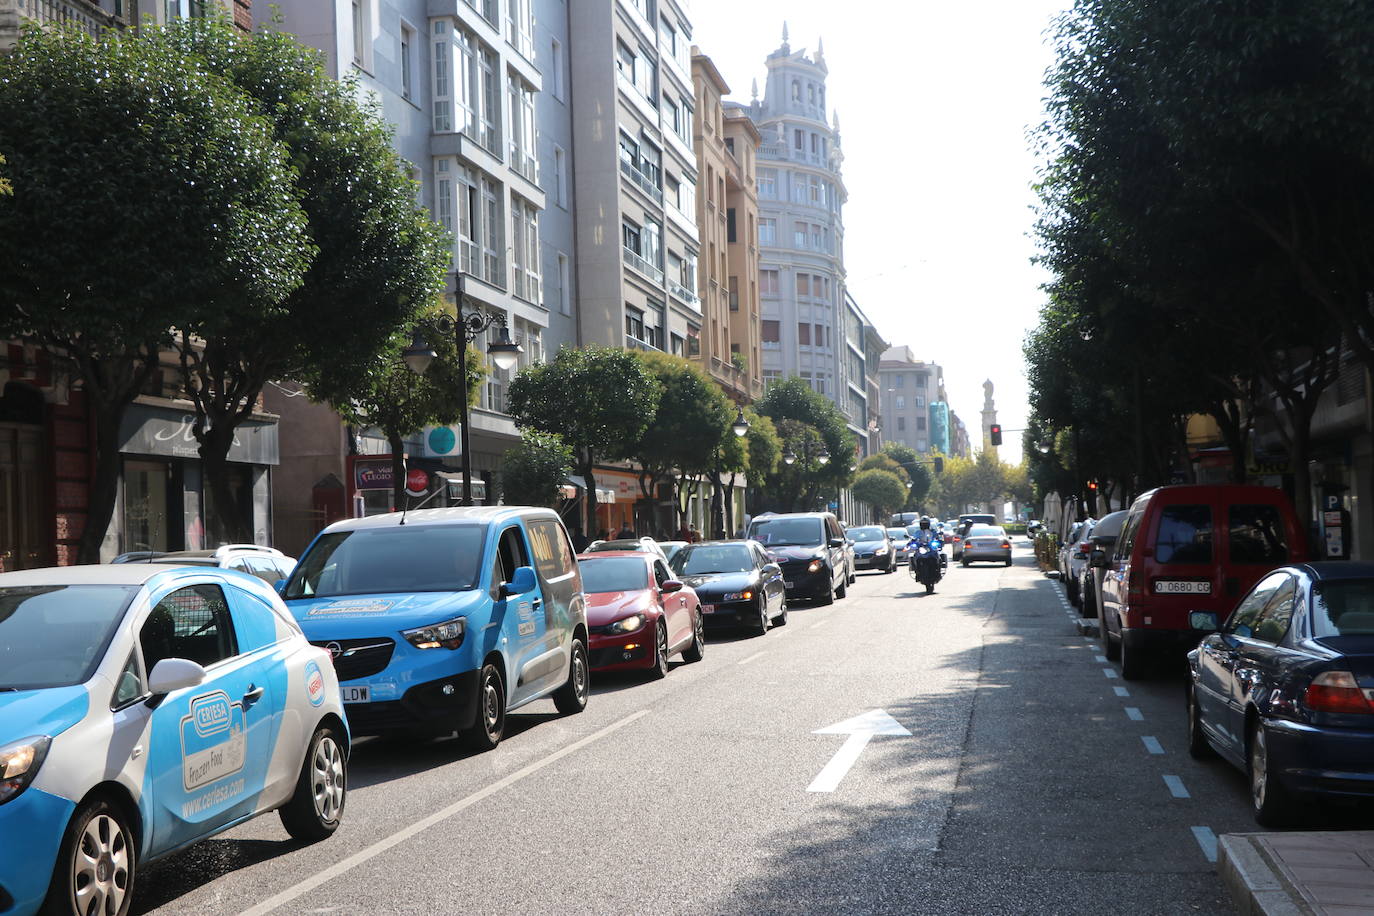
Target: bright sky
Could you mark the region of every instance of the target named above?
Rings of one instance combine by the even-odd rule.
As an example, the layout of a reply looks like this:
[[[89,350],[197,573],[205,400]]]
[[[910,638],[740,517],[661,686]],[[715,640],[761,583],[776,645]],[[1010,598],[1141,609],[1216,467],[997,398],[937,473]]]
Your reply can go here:
[[[991,4],[902,0],[690,0],[694,42],[711,57],[733,90],[731,98],[746,103],[755,77],[763,93],[766,55],[780,46],[783,19],[787,20],[791,48],[812,51],[823,36],[829,104],[839,113],[848,201],[845,209],[846,265],[851,293],[889,343],[910,346],[917,357],[943,365],[950,403],[979,442],[984,379],[993,380],[999,421],[1006,430],[1025,427],[1028,407],[1021,343],[1037,317],[1044,273],[1032,265],[1033,183],[1038,164],[1025,132],[1042,121],[1042,75],[1053,59],[1045,34],[1053,16],[1071,0],[999,0]],[[1009,433],[1000,454],[1005,462],[1020,461],[1020,433]]]

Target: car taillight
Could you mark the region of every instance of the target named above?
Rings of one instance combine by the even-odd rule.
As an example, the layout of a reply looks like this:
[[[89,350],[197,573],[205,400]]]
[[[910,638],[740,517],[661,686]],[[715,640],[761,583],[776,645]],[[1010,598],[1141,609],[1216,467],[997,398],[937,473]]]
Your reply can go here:
[[[1129,598],[1134,599],[1139,599],[1144,597],[1143,583],[1142,582],[1143,576],[1136,567],[1131,567],[1127,576],[1127,593]]]
[[[1010,549],[1011,545],[1010,545],[1009,541],[1002,541],[1001,547],[1005,549]]]
[[[963,547],[967,549],[973,546],[973,541],[970,539],[964,541]]]
[[[1353,674],[1347,671],[1328,671],[1320,674],[1309,684],[1304,697],[1305,704],[1314,711],[1347,714],[1374,714],[1374,707],[1365,691],[1360,688]]]

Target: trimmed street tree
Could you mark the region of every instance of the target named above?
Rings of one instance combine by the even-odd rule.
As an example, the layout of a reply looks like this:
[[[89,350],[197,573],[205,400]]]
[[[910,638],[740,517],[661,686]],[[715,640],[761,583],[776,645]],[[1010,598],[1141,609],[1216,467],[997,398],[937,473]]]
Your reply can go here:
[[[757,411],[773,420],[784,440],[798,457],[797,465],[780,467],[776,473],[765,478],[764,485],[768,498],[780,506],[814,506],[819,495],[825,491],[837,491],[847,485],[852,475],[849,465],[856,448],[856,439],[834,404],[798,377],[792,376],[772,384],[756,406]],[[799,435],[797,426],[789,426],[794,441],[788,442],[789,434],[781,424],[785,419],[810,429],[811,433]],[[814,459],[823,450],[831,459],[822,464]]]
[[[375,427],[383,432],[391,449],[393,481],[393,506],[406,507],[404,437],[428,425],[449,425],[459,421],[463,407],[462,396],[466,394],[468,406],[475,404],[486,372],[483,358],[470,346],[467,355],[468,377],[465,382],[459,378],[457,340],[449,334],[429,334],[428,338],[436,355],[423,375],[416,374],[403,362],[402,351],[411,341],[410,335],[404,332],[394,336],[387,346],[355,381],[346,400],[335,402],[333,406],[347,422],[362,428]],[[420,316],[420,320],[432,319],[448,310],[441,306],[435,306]]]
[[[124,411],[158,373],[158,350],[170,343],[169,329],[200,326],[220,314],[240,315],[244,301],[274,311],[301,282],[313,252],[287,152],[276,140],[271,124],[213,66],[176,48],[111,31],[95,40],[77,29],[28,30],[10,55],[0,55],[0,145],[15,192],[0,201],[0,334],[31,339],[50,350],[80,381],[92,416],[94,465],[86,522],[77,551],[78,563],[96,563],[114,509],[120,465],[119,432]]]
[[[850,488],[854,497],[870,506],[872,511],[872,521],[877,524],[885,523],[886,519],[905,505],[908,494],[905,480],[892,471],[876,468],[861,471],[855,476]]]
[[[630,456],[655,413],[663,387],[645,367],[645,363],[629,351],[597,346],[579,348],[563,347],[551,362],[525,367],[510,384],[508,394],[508,411],[520,427],[558,434],[574,452],[576,470],[584,479],[584,530],[589,537],[596,531],[595,466],[598,460],[623,460]]]
[[[574,469],[574,454],[558,435],[530,430],[524,430],[519,443],[507,450],[502,460],[501,477],[503,499],[507,504],[556,507],[559,500],[559,492],[566,478]]]
[[[178,21],[164,29],[144,30],[144,41],[199,57],[210,69],[229,78],[273,124],[277,140],[285,146],[297,170],[296,186],[317,252],[301,285],[289,290],[285,302],[265,296],[246,298],[183,329],[178,341],[184,382],[197,410],[192,430],[200,446],[207,488],[217,506],[230,504],[228,456],[236,426],[251,415],[264,385],[271,379],[292,378],[305,382],[314,397],[337,404],[348,400],[359,378],[375,370],[379,358],[441,292],[451,248],[442,229],[416,204],[414,187],[392,146],[390,130],[375,110],[365,107],[353,82],[331,80],[316,53],[287,34],[266,29],[245,37],[222,15]],[[242,539],[231,528],[233,521],[223,511],[211,520],[214,539]]]

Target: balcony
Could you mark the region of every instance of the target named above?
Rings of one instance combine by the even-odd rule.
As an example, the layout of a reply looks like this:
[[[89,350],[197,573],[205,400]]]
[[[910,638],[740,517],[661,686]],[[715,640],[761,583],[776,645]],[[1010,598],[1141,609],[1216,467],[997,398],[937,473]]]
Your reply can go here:
[[[664,280],[664,274],[662,269],[652,264],[636,252],[629,248],[623,248],[623,256],[626,263],[640,273],[651,279],[657,284],[661,285]]]
[[[75,25],[93,36],[98,35],[105,28],[126,28],[126,23],[123,17],[102,9],[99,4],[90,0],[15,0],[12,8],[17,10],[17,19],[0,11],[0,51],[6,51],[12,48],[18,40],[22,23],[29,21],[44,25]]]
[[[698,312],[701,310],[701,303],[699,297],[694,293],[684,286],[676,281],[670,279],[668,282],[668,288],[669,294]]]
[[[620,170],[633,184],[657,203],[663,204],[663,192],[647,176],[625,159],[620,159]]]
[[[629,349],[636,349],[653,352],[661,352],[659,347],[650,342],[626,333],[625,346]]]

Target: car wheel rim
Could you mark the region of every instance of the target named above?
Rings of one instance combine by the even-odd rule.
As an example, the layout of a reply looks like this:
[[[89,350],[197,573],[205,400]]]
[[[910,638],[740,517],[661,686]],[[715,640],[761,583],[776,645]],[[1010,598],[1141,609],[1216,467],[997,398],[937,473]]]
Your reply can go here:
[[[574,690],[579,703],[585,704],[588,693],[588,677],[585,651],[579,643],[573,657],[573,680]]]
[[[312,762],[312,781],[315,812],[323,823],[332,823],[338,818],[343,802],[345,777],[341,749],[331,736],[325,735],[318,744]]]
[[[703,649],[705,642],[704,621],[699,615],[695,623],[694,634],[697,643],[696,648],[699,653]]]
[[[72,864],[72,890],[76,912],[84,914],[118,913],[129,890],[129,876],[130,853],[126,835],[116,820],[107,814],[100,814],[88,821],[74,852]]]
[[[493,674],[486,679],[484,689],[484,721],[487,733],[491,738],[497,735],[500,723],[500,699],[497,680]]]
[[[1253,798],[1256,809],[1263,808],[1267,792],[1267,757],[1263,728],[1257,728],[1252,739],[1251,760],[1251,781]]]
[[[666,628],[661,625],[657,628],[656,644],[657,662],[660,669],[666,670],[667,666],[667,645]]]

